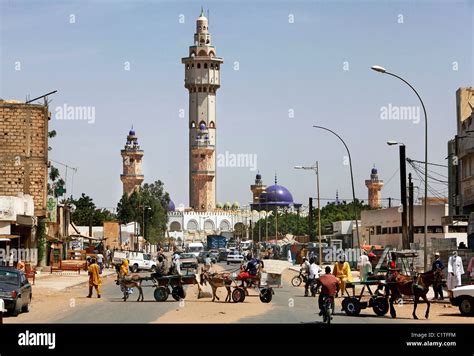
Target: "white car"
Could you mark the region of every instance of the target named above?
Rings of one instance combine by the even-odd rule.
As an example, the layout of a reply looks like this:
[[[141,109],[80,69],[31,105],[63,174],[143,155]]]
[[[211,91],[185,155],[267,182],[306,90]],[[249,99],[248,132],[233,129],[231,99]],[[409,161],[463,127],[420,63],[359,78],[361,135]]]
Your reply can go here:
[[[459,287],[453,289],[453,296],[450,300],[452,305],[459,306],[459,309],[462,315],[474,315],[474,285],[468,285]]]
[[[124,259],[129,259],[129,269],[135,273],[141,270],[156,272],[157,269],[156,262],[152,259],[150,254],[145,253],[141,252],[127,251],[115,251],[113,255],[113,263],[116,265],[120,265]]]
[[[244,261],[244,256],[241,254],[237,252],[229,252],[229,253],[226,258],[227,264],[228,265],[231,263],[240,263]]]

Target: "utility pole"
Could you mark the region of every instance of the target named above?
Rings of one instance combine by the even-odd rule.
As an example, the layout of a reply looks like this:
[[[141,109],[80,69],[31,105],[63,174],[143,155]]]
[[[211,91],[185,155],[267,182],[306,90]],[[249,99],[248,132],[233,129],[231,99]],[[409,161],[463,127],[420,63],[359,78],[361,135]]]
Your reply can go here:
[[[313,224],[313,215],[312,217],[313,209],[313,198],[310,197],[309,200],[309,207],[308,224],[310,241],[312,242],[316,239],[314,239]]]
[[[409,244],[414,242],[414,186],[412,180],[412,176],[410,172],[408,176],[409,184],[409,227],[408,240]]]
[[[406,153],[404,144],[399,144],[400,166],[400,180],[401,198],[402,210],[401,214],[402,230],[402,245],[403,249],[409,249],[408,231],[407,216],[408,209],[407,208],[407,195],[406,172]]]

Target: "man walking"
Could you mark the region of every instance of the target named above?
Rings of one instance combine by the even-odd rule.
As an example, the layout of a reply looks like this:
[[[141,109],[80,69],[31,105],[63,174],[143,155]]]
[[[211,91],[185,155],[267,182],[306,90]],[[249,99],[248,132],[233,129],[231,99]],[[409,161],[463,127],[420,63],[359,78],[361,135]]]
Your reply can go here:
[[[98,299],[99,298],[101,298],[100,291],[101,293],[101,284],[100,269],[96,262],[95,258],[91,258],[91,263],[88,269],[89,279],[89,293],[87,297],[87,298],[91,298],[92,296],[93,286],[96,290]]]
[[[457,251],[454,251],[452,256],[449,258],[448,265],[448,277],[447,282],[448,286],[448,290],[451,291],[455,288],[461,285],[461,275],[464,274],[463,262],[460,256],[458,256]]]
[[[439,281],[435,281],[433,284],[434,296],[433,300],[442,300],[444,299],[442,286],[442,282],[440,279]],[[434,272],[438,271],[440,272],[445,268],[441,260],[440,259],[440,253],[436,251],[435,256],[435,260],[432,265],[432,271]]]

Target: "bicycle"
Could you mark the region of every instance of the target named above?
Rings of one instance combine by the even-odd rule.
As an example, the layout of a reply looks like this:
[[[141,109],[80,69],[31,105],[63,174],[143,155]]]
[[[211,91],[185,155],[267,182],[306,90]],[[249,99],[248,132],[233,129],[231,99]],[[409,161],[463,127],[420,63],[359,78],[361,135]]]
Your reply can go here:
[[[291,283],[294,287],[299,287],[303,282],[306,283],[308,277],[304,272],[300,271],[298,275],[292,278]]]

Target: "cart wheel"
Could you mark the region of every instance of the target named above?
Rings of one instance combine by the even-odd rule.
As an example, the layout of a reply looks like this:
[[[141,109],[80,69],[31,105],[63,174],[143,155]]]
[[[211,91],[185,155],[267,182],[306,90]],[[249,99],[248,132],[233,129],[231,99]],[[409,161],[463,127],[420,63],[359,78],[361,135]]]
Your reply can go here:
[[[262,303],[269,303],[272,299],[272,289],[270,288],[263,288],[260,292],[260,296],[259,296]]]
[[[154,297],[156,301],[162,302],[166,301],[169,295],[169,291],[168,288],[161,286],[159,287],[157,287],[154,292]]]
[[[301,285],[302,281],[301,277],[297,276],[296,276],[292,278],[291,282],[292,286],[297,287],[299,287]]]
[[[175,299],[176,301],[180,301],[180,300],[185,298],[185,292],[183,287],[181,286],[174,286],[171,293],[174,300]]]
[[[245,292],[242,288],[238,287],[239,288],[235,288],[232,293],[232,299],[235,303],[242,302],[245,300]]]
[[[359,300],[358,302],[357,298],[351,297],[345,299],[345,309],[343,305],[343,307],[345,312],[348,316],[355,316],[359,315],[360,311],[361,310]]]
[[[377,298],[373,299],[373,306],[372,306],[374,313],[378,316],[382,316],[386,314],[389,310],[389,305],[388,300],[384,297],[375,297]]]

